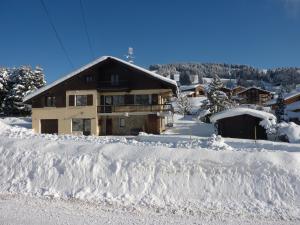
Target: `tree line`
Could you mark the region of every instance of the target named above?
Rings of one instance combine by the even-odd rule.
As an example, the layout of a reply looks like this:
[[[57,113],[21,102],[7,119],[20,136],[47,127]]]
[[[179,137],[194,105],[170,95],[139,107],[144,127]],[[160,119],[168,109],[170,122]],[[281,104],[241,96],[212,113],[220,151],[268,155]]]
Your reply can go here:
[[[23,98],[27,95],[36,90],[42,87],[46,84],[43,69],[39,67],[32,68],[29,66],[21,66],[17,68],[8,68],[0,67],[0,115],[5,116],[25,116],[30,115],[31,111],[31,107],[23,103]]]
[[[296,84],[300,84],[300,68],[292,67],[283,68],[269,69],[264,70],[249,66],[245,65],[226,64],[216,63],[173,63],[175,64],[154,65],[150,65],[149,69],[158,73],[164,76],[171,76],[174,74],[180,74],[180,83],[183,85],[187,85],[192,83],[195,75],[198,76],[199,83],[202,83],[202,78],[205,77],[213,78],[213,75],[217,75],[221,78],[228,79],[236,79],[238,84],[244,86],[250,86],[255,85],[266,89],[265,85],[269,84],[274,85],[281,85],[286,86],[286,89],[293,89]]]

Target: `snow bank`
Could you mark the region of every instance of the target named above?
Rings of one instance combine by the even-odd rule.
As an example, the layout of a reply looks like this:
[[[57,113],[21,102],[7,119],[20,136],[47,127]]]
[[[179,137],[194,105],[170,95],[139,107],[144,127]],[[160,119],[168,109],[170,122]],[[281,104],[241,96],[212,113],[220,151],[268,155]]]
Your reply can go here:
[[[10,126],[0,120],[0,134],[4,132],[10,128]]]
[[[284,219],[300,219],[300,153],[265,151],[230,151],[222,139],[216,136],[206,139],[194,139],[189,142],[198,147],[194,149],[183,148],[179,145],[171,149],[166,143],[150,142],[140,142],[136,140],[108,138],[107,139],[99,138],[99,143],[91,139],[64,139],[58,136],[13,136],[9,132],[9,136],[0,135],[0,192],[18,193],[55,198],[70,199],[74,198],[87,201],[140,209],[145,208],[154,210],[158,212],[166,210],[175,213],[191,214],[224,215],[251,215]],[[142,135],[141,138],[155,138],[151,135]],[[187,143],[182,142],[185,148]]]
[[[278,124],[278,131],[279,135],[283,135],[287,137],[289,141],[289,142],[294,143],[300,143],[300,126],[292,122],[286,123],[287,122],[283,122]]]

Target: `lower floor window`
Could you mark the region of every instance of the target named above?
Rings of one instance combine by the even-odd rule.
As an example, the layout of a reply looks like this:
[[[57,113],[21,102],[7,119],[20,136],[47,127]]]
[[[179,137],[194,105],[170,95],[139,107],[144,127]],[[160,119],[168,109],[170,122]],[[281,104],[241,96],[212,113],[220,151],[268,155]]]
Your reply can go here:
[[[121,127],[121,128],[125,127],[125,118],[120,118],[119,121],[119,127]]]
[[[72,132],[81,132],[85,135],[89,135],[91,132],[91,119],[79,119],[75,118],[77,119],[72,119]]]

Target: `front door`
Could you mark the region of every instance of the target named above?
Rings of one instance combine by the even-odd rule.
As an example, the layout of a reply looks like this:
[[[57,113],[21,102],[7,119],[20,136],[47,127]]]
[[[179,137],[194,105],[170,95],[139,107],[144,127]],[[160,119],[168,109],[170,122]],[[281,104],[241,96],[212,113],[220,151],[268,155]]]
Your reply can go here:
[[[106,135],[112,135],[112,119],[111,118],[107,118],[106,121]]]

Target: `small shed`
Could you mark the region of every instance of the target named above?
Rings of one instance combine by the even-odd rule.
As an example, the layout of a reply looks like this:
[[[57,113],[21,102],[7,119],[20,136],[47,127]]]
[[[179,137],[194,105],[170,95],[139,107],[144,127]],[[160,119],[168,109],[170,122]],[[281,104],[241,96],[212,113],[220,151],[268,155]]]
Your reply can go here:
[[[234,109],[229,109],[216,114],[211,117],[211,122],[215,123],[217,129],[218,135],[225,137],[237,138],[248,139],[258,139],[267,140],[267,134],[266,130],[268,126],[276,123],[276,118],[273,114],[266,112],[248,108],[232,108]]]

